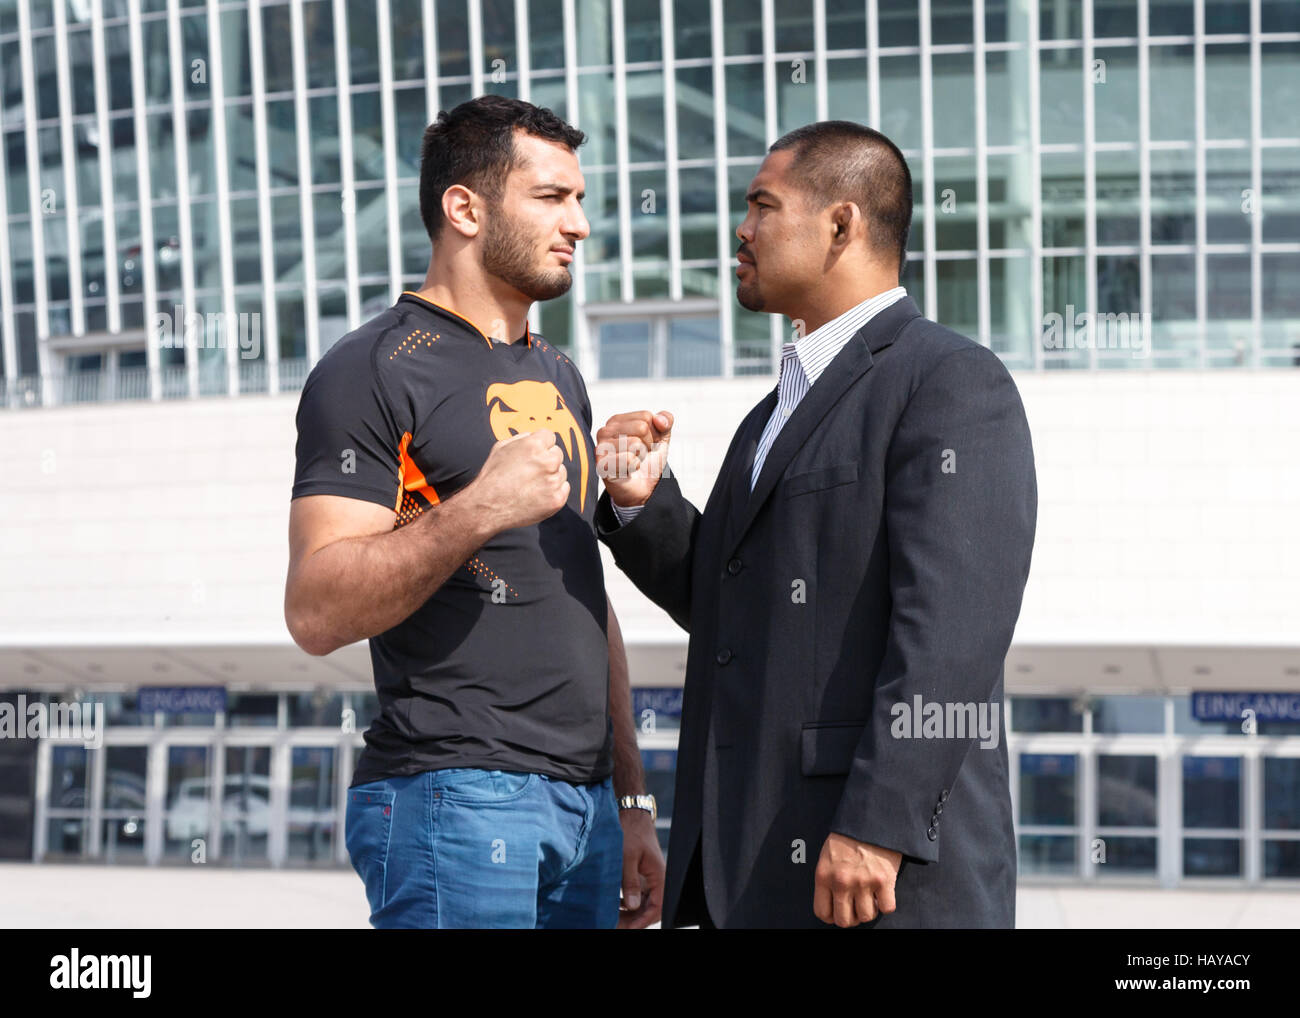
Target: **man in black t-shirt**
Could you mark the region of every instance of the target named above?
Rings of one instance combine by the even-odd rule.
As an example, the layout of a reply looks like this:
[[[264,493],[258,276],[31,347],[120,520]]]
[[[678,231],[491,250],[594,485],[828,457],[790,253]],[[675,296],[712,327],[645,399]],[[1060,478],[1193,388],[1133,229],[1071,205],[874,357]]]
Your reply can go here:
[[[368,637],[380,708],[349,788],[346,838],[350,856],[366,887],[374,926],[646,926],[659,918],[663,868],[637,750],[623,646],[605,590],[593,519],[597,494],[590,403],[577,367],[526,325],[529,305],[567,291],[574,245],[590,232],[580,205],[583,183],[575,152],[584,136],[547,111],[517,100],[487,95],[444,113],[425,131],[420,182],[421,215],[435,247],[424,285],[335,344],[314,367],[301,394],[285,608],[289,630],[302,649],[317,655]]]

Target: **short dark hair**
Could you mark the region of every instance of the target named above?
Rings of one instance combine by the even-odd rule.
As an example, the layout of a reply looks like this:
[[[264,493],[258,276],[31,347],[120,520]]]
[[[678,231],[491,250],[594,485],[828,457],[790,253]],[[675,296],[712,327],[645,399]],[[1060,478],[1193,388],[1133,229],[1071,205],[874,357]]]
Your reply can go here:
[[[773,143],[769,151],[794,150],[793,167],[806,194],[822,209],[835,201],[847,200],[856,203],[867,220],[870,246],[875,250],[898,255],[900,279],[906,262],[906,249],[913,211],[912,180],[906,161],[898,147],[882,133],[851,121],[834,120],[818,122],[792,130]]]
[[[425,129],[422,142],[419,194],[421,216],[431,241],[435,241],[443,225],[442,198],[448,188],[458,185],[466,186],[493,202],[501,200],[505,178],[518,164],[514,141],[515,128],[547,140],[562,143],[575,151],[586,139],[585,134],[565,122],[550,110],[510,97],[487,94],[460,104],[450,111],[440,111],[436,120]]]

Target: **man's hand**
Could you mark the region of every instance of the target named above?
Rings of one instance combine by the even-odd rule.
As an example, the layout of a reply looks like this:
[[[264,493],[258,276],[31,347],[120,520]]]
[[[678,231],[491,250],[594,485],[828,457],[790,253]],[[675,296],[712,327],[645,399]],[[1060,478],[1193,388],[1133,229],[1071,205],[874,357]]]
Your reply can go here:
[[[873,920],[878,913],[887,914],[895,911],[894,887],[902,857],[899,852],[857,841],[841,834],[831,833],[822,848],[815,875],[814,913],[820,920],[845,928]]]
[[[624,507],[643,505],[649,498],[665,469],[674,415],[664,410],[654,415],[647,410],[614,415],[596,434],[596,469],[615,504]]]
[[[553,515],[567,503],[570,490],[563,449],[557,445],[555,432],[540,430],[512,436],[493,445],[477,477],[463,491],[497,532],[535,524]]]
[[[661,919],[665,872],[665,864],[655,831],[654,823],[647,811],[633,808],[619,810],[623,832],[623,899],[618,922],[618,929],[642,929]]]

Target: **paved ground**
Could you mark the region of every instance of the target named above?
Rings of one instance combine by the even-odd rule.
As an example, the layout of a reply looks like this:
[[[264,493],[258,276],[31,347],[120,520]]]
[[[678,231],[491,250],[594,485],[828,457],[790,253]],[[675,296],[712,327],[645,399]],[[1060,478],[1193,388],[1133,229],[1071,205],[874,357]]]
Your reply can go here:
[[[149,868],[60,865],[0,864],[0,927],[143,928],[368,928],[366,904],[360,882],[350,871],[244,870],[157,867]],[[1300,928],[1300,890],[1165,890],[1034,885],[1019,888],[1018,923],[1023,928]]]

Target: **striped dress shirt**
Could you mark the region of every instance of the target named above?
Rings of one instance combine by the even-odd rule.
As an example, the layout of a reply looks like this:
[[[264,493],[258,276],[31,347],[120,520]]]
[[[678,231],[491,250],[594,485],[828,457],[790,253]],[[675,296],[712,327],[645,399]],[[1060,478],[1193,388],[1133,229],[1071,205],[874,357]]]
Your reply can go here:
[[[799,340],[784,344],[777,389],[778,400],[759,440],[750,480],[751,491],[761,473],[763,464],[780,431],[799,403],[848,341],[876,315],[907,295],[905,288],[898,286],[861,302]],[[626,525],[644,506],[620,507],[610,501],[620,525]]]

